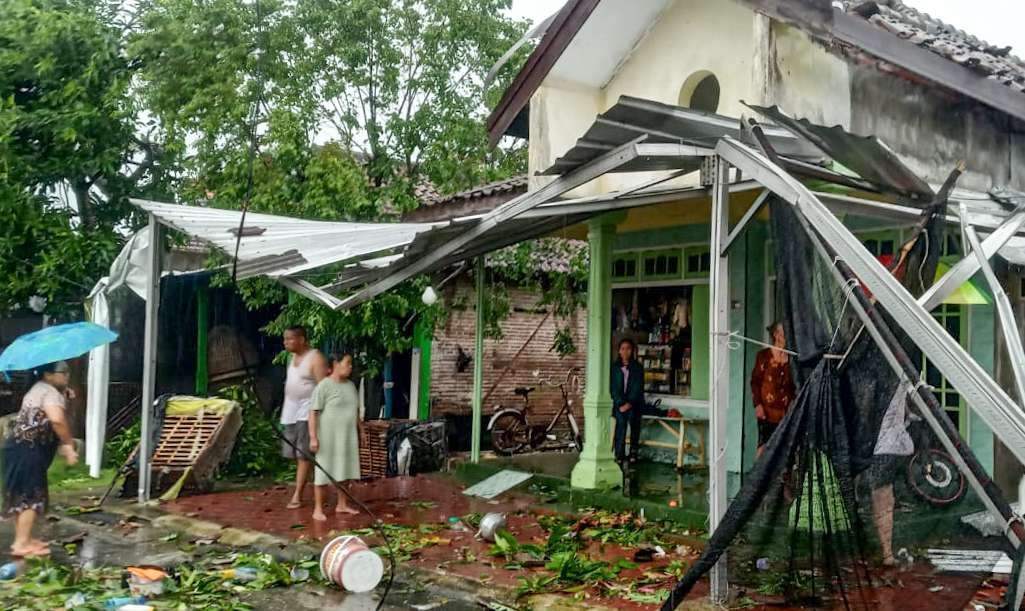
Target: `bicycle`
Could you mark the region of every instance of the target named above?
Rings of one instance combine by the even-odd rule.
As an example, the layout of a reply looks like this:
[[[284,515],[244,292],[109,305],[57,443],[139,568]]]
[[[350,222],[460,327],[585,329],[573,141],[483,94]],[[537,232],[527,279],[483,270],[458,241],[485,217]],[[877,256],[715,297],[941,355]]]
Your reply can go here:
[[[551,378],[539,380],[538,384],[542,386],[553,386],[559,388],[563,399],[562,407],[546,425],[531,424],[529,396],[537,387],[516,387],[513,393],[523,398],[523,407],[505,407],[498,405],[488,425],[493,447],[498,452],[511,455],[528,448],[537,449],[549,441],[557,441],[557,437],[552,433],[561,418],[565,415],[569,424],[570,438],[566,445],[582,451],[582,434],[572,412],[572,401],[569,397],[571,392],[576,393],[579,388],[579,379],[576,375],[576,369],[570,369],[561,383],[556,383]]]

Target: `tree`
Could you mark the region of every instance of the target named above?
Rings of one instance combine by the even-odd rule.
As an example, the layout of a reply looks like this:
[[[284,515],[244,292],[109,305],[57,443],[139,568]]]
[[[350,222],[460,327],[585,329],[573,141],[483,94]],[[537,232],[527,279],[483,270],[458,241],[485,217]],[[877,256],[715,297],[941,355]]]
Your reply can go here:
[[[0,231],[0,311],[8,311],[26,303],[33,294],[47,298],[50,314],[61,314],[76,310],[98,276],[102,275],[122,243],[118,229],[131,214],[124,196],[156,187],[159,182],[155,150],[136,135],[135,112],[129,93],[133,65],[123,52],[120,29],[115,25],[116,7],[98,1],[0,0],[0,143],[0,212],[4,221]]]
[[[157,122],[156,136],[180,172],[177,185],[183,201],[205,200],[209,205],[323,219],[374,220],[389,218],[415,205],[414,187],[428,181],[449,192],[526,170],[523,146],[491,151],[486,141],[484,75],[526,27],[500,16],[508,0],[312,0],[296,3],[260,0],[245,3],[234,0],[152,0],[139,6],[139,29],[132,35],[131,53],[140,62],[138,95]],[[431,316],[418,299],[426,279],[417,279],[350,312],[337,313],[301,298],[288,302],[271,331],[302,321],[320,337],[332,337],[367,355],[371,363],[408,345],[410,317]],[[285,291],[267,282],[246,282],[240,288],[250,306],[285,301]]]

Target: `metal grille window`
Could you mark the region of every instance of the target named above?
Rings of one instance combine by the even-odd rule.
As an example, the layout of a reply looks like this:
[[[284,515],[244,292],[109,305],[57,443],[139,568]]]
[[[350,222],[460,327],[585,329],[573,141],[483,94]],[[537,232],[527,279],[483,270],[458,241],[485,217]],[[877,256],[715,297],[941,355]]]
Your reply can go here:
[[[951,420],[963,436],[967,433],[966,428],[966,412],[963,408],[963,402],[961,396],[929,361],[925,358],[924,365],[924,372],[927,384],[933,387],[935,395]],[[945,328],[951,336],[963,345],[966,335],[964,328],[966,318],[964,306],[953,304],[943,304],[933,311],[933,315]]]

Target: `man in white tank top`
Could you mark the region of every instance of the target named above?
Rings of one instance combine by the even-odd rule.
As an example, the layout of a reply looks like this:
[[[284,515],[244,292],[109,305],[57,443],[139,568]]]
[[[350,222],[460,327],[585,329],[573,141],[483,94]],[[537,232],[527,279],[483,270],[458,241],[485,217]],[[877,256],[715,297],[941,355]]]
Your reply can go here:
[[[298,325],[287,329],[284,333],[284,347],[291,355],[288,363],[281,420],[286,438],[292,443],[282,443],[282,454],[287,458],[296,460],[297,466],[295,491],[286,508],[295,509],[301,506],[303,490],[312,470],[312,464],[306,457],[310,455],[308,421],[310,406],[314,388],[327,374],[327,363],[320,352],[310,347],[305,328]]]

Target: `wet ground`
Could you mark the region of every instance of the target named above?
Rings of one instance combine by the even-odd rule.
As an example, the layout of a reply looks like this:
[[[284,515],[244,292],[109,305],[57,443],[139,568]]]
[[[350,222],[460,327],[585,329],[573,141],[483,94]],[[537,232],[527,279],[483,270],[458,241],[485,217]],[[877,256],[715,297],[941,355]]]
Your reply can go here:
[[[477,540],[473,533],[447,527],[449,517],[493,511],[508,513],[509,529],[521,543],[544,543],[546,536],[537,519],[552,512],[575,513],[573,506],[536,493],[529,482],[491,502],[462,495],[465,483],[450,476],[431,475],[357,483],[352,492],[387,524],[436,525],[431,542],[399,565],[385,609],[454,610],[480,609],[480,601],[499,600],[513,608],[554,609],[639,609],[655,607],[590,591],[517,600],[515,590],[522,578],[541,574],[541,567],[506,569],[504,561],[489,555],[490,544]],[[290,494],[286,486],[266,486],[186,498],[160,507],[142,508],[127,501],[114,501],[102,512],[69,515],[60,511],[40,524],[42,536],[70,544],[68,548],[54,546],[56,561],[87,566],[146,564],[172,566],[214,549],[246,548],[292,557],[317,554],[324,540],[337,532],[368,527],[373,520],[368,516],[331,516],[326,524],[312,521],[309,495],[300,510],[284,509]],[[973,597],[987,608],[1001,597],[1000,584],[984,588],[985,601],[978,592],[985,575],[938,574],[925,563],[901,570],[875,573],[872,584],[851,600],[852,607],[877,610],[973,609]],[[306,585],[242,594],[244,600],[259,609],[373,609],[378,602],[384,587],[369,595],[348,595],[333,588]],[[680,536],[668,557],[623,571],[619,581],[628,583],[665,568],[671,562],[693,563],[703,542],[699,537]],[[656,474],[652,478],[634,480],[649,487],[644,501],[650,507],[680,500],[681,489],[655,490],[654,486],[673,486],[678,474],[655,467],[640,472]],[[733,583],[734,606],[758,609],[791,609],[781,599],[751,586],[747,590]],[[556,453],[508,465],[556,477],[569,461]],[[591,542],[585,554],[612,562],[633,556],[634,550]],[[706,609],[707,583],[701,581],[681,608]],[[56,499],[57,508],[89,503],[93,493]],[[12,537],[12,523],[0,522],[0,561]],[[695,476],[695,490],[683,492],[692,498],[704,495]],[[174,541],[168,541],[168,533],[181,533]],[[377,544],[376,536],[370,533],[368,543]]]

